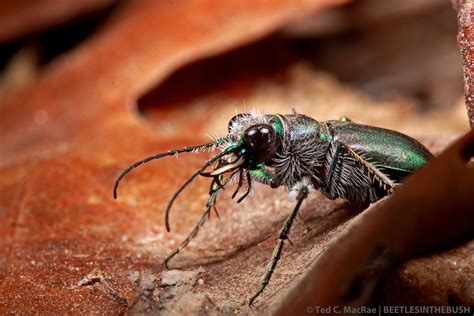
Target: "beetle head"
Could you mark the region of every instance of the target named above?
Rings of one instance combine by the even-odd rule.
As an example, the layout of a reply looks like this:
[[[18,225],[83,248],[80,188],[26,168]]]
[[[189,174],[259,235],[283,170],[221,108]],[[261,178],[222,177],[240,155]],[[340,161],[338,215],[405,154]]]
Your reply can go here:
[[[229,154],[221,158],[213,171],[208,174],[213,176],[233,171],[244,168],[250,170],[260,169],[265,164],[269,164],[277,151],[279,140],[278,134],[276,128],[269,117],[265,116],[261,116],[254,114],[242,113],[236,115],[230,120],[228,126],[229,132],[228,139],[230,141],[220,148],[229,151]]]

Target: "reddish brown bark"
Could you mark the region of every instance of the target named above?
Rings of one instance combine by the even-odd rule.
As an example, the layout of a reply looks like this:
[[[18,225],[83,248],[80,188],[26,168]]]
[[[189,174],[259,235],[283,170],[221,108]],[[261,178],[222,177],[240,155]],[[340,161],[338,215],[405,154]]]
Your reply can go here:
[[[421,139],[433,152],[438,152],[466,127],[442,115],[417,114],[408,103],[377,103],[339,83],[327,75],[308,70],[308,66],[293,67],[269,79],[257,82],[238,82],[230,97],[222,90],[218,96],[188,100],[179,107],[167,105],[155,111],[155,122],[147,121],[137,110],[137,100],[181,67],[200,59],[213,56],[263,37],[287,23],[331,5],[336,1],[144,1],[125,2],[103,29],[76,49],[60,57],[41,72],[36,82],[19,90],[2,91],[0,109],[0,312],[47,313],[155,313],[159,311],[173,313],[217,312],[250,314],[247,301],[257,287],[274,245],[274,236],[293,204],[284,191],[259,186],[244,204],[232,203],[229,193],[219,200],[220,222],[212,216],[193,244],[171,264],[180,270],[164,271],[161,262],[191,230],[202,211],[209,184],[202,178],[188,189],[171,214],[171,233],[164,232],[163,213],[168,199],[209,154],[167,159],[141,168],[127,177],[120,188],[118,202],[111,199],[114,179],[127,164],[150,154],[206,141],[208,132],[225,134],[227,121],[236,111],[255,107],[267,113],[290,113],[292,108],[319,119],[335,119],[343,115],[365,122],[399,130]],[[288,245],[270,285],[258,301],[257,313],[269,310],[284,301],[285,295],[315,258],[324,253],[332,237],[342,235],[354,213],[341,201],[330,201],[314,194],[303,209],[301,222],[292,229],[291,238],[294,246]],[[412,289],[415,303],[446,303],[448,295],[465,304],[473,303],[467,282],[473,273],[468,244],[451,252],[409,263],[392,278],[391,297],[396,304],[408,296],[396,292],[401,288]],[[189,95],[178,80],[173,90],[177,94]],[[239,108],[243,94],[248,105]]]
[[[474,2],[470,0],[458,0],[453,2],[458,13],[458,42],[463,58],[463,64],[465,96],[465,102],[469,120],[471,127],[474,127],[474,52],[472,44],[474,41]]]
[[[158,284],[162,258],[174,247],[163,238],[162,212],[165,199],[172,194],[174,188],[195,165],[171,159],[156,168],[144,167],[139,175],[130,177],[121,190],[121,199],[117,202],[112,200],[111,189],[118,172],[129,162],[150,153],[200,141],[205,127],[203,119],[182,114],[189,122],[187,129],[170,139],[164,130],[153,128],[136,115],[135,104],[138,97],[179,67],[193,60],[216,54],[259,38],[292,20],[316,11],[335,2],[293,1],[127,1],[100,32],[73,51],[58,58],[40,74],[36,82],[19,90],[3,92],[0,108],[0,250],[0,312],[79,313],[116,313],[133,308],[145,308],[138,303],[148,288],[156,289],[152,309],[160,303]],[[173,218],[173,231],[181,235],[201,210],[199,199],[188,199],[187,215],[180,219]],[[201,198],[206,193],[198,186],[189,192]],[[188,306],[187,310],[205,308],[196,303]],[[155,181],[147,182],[157,173],[161,176]]]

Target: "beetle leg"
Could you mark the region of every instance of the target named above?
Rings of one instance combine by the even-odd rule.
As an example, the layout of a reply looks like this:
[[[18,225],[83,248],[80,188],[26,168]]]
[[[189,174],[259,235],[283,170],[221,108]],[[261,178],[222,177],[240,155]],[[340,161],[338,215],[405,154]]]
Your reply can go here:
[[[178,248],[174,251],[164,260],[165,269],[169,269],[168,262],[175,256],[182,251],[197,234],[199,230],[204,224],[207,218],[209,217],[211,210],[215,203],[217,195],[220,189],[220,188],[215,189],[217,190],[211,191],[210,195],[206,204],[205,210],[200,219],[194,228],[184,241],[182,241]]]
[[[237,187],[233,194],[232,195],[231,197],[233,200],[239,191],[243,184],[243,169],[240,169],[239,172],[239,178]]]
[[[281,253],[284,243],[284,241],[288,239],[288,235],[292,226],[294,220],[297,214],[300,209],[303,202],[308,196],[309,192],[309,189],[306,185],[299,190],[297,197],[297,203],[295,207],[291,213],[287,218],[280,232],[277,244],[274,249],[273,254],[271,260],[263,277],[261,282],[261,286],[255,294],[251,298],[249,302],[249,307],[254,307],[253,303],[257,297],[261,294],[268,284],[273,273],[280,258]]]
[[[395,187],[396,187],[396,183],[393,181],[385,174],[381,171],[374,165],[370,162],[365,159],[360,155],[356,152],[347,146],[343,144],[340,145],[354,158],[362,164],[375,179],[377,179],[380,184],[388,193],[392,193]]]
[[[270,185],[272,188],[276,188],[280,186],[282,183],[281,179],[277,179],[274,174],[271,170],[264,166],[259,169],[250,171],[251,177],[254,180],[258,182],[266,185]]]
[[[224,186],[228,184],[236,174],[238,172],[236,171],[227,178],[224,181],[221,185],[217,185],[215,178],[212,182],[210,186],[209,197],[205,207],[205,209],[200,219],[192,231],[182,243],[179,246],[176,250],[169,255],[164,261],[164,264],[167,270],[168,268],[168,262],[175,256],[182,251],[197,234],[199,230],[204,224],[206,220],[210,217],[211,209],[215,210],[217,217],[219,217],[217,210],[215,207],[218,192],[222,189],[224,189]]]
[[[237,200],[237,203],[239,203],[241,202],[247,197],[251,190],[252,186],[252,182],[251,178],[250,171],[247,170],[246,174],[247,188],[246,192]]]

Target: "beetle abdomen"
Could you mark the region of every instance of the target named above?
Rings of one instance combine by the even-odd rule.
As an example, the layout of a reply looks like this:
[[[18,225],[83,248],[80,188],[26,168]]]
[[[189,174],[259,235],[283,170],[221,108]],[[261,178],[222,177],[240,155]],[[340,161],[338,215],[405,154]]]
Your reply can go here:
[[[343,198],[347,200],[353,205],[360,209],[366,208],[370,203],[375,201],[388,194],[388,190],[382,188],[369,173],[362,164],[347,152],[343,146],[333,144],[327,154],[326,159],[325,167],[323,175],[323,184],[320,189],[323,194],[330,199]]]
[[[332,139],[330,149],[327,153],[324,174],[324,184],[322,188],[323,194],[332,199],[340,197],[345,198],[353,204],[361,208],[367,207],[369,203],[374,202],[386,195],[409,174],[420,167],[433,156],[422,144],[407,136],[394,131],[342,121],[329,121],[327,123],[331,130]]]

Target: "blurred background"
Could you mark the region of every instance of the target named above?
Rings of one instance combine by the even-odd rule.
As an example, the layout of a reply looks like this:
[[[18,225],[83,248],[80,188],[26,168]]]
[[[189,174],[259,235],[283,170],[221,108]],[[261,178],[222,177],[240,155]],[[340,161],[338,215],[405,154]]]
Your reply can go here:
[[[456,13],[450,2],[445,0],[415,1],[404,1],[397,3],[385,3],[378,1],[365,0],[345,3],[329,2],[327,9],[284,24],[266,34],[258,40],[246,41],[233,49],[188,63],[177,69],[164,81],[142,93],[137,101],[140,114],[151,120],[159,120],[172,107],[188,106],[192,102],[210,103],[211,99],[228,97],[238,110],[245,110],[241,102],[251,98],[255,85],[264,82],[287,82],[291,80],[286,75],[298,67],[302,71],[323,73],[377,102],[386,101],[410,106],[416,112],[439,112],[450,111],[456,106],[461,107],[463,90],[461,57],[456,42]],[[37,75],[47,70],[49,65],[92,37],[106,25],[111,16],[125,6],[127,1],[93,0],[77,3],[73,1],[23,1],[4,3],[1,9],[0,58],[2,91],[8,90],[34,81]],[[454,123],[461,130],[465,123],[446,120],[446,128]],[[167,117],[161,124],[177,125]],[[298,110],[299,104],[286,105]],[[249,103],[248,108],[260,106]]]
[[[181,272],[166,274],[159,263],[190,231],[201,214],[209,186],[204,178],[196,182],[175,206],[171,219],[173,233],[164,232],[163,211],[168,199],[190,173],[200,166],[207,153],[173,159],[142,167],[123,182],[118,203],[111,199],[113,180],[127,164],[157,152],[208,141],[208,137],[226,134],[228,121],[237,112],[290,113],[294,110],[320,120],[338,119],[343,115],[357,122],[394,129],[418,139],[436,155],[470,128],[464,98],[462,59],[457,43],[457,12],[449,0],[385,1],[315,1],[119,0],[20,0],[0,2],[0,257],[0,312],[81,313],[197,313],[210,310],[226,314],[248,314],[246,301],[257,285],[274,245],[274,236],[292,205],[284,189],[274,190],[259,185],[245,203],[237,206],[226,193],[219,203],[221,221],[212,218],[187,250],[176,259]],[[472,242],[458,249],[411,261],[393,273],[378,292],[380,303],[395,304],[474,305],[474,272]],[[302,223],[292,230],[294,247],[288,247],[256,313],[266,311],[279,302],[333,237],[342,234],[348,222],[356,217],[341,201],[330,201],[316,194],[304,209]]]

